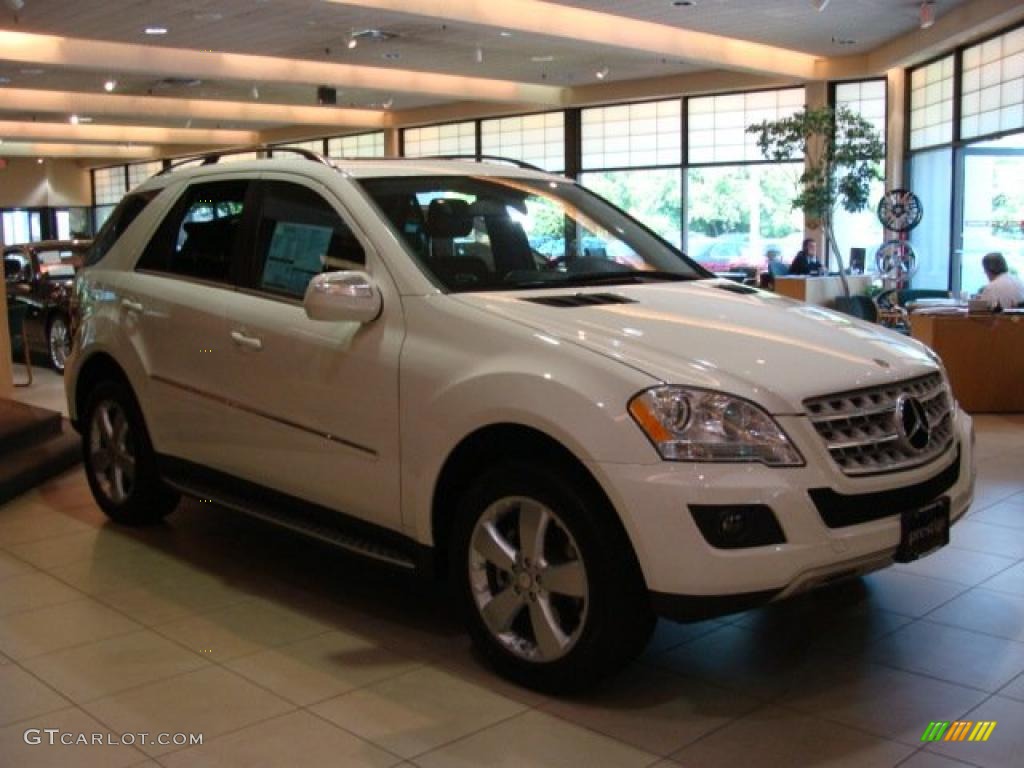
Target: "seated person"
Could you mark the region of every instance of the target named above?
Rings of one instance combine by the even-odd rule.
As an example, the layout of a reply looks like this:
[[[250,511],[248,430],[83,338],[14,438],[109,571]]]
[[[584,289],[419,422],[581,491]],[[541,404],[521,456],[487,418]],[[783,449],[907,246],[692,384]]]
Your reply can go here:
[[[989,282],[980,292],[979,298],[986,299],[993,308],[999,307],[1003,309],[1014,308],[1024,303],[1024,284],[1010,273],[1005,257],[1000,252],[990,252],[983,257],[982,265]]]
[[[812,239],[808,238],[803,241],[802,249],[798,253],[790,265],[788,275],[818,275],[822,273],[823,269],[821,264],[816,258],[816,242]]]
[[[766,270],[759,275],[759,283],[760,287],[770,290],[774,290],[775,281],[775,277],[789,275],[789,268],[781,261],[781,250],[776,246],[772,245],[767,248],[765,255],[766,261]]]
[[[773,277],[780,276],[784,276],[790,273],[789,267],[781,261],[781,251],[779,247],[770,245],[766,251],[767,269],[768,273]]]

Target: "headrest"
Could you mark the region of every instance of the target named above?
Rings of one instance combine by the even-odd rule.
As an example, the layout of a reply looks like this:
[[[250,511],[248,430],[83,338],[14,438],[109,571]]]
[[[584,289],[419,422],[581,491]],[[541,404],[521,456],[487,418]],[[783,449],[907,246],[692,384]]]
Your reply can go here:
[[[473,218],[469,210],[469,205],[465,200],[439,198],[431,201],[428,209],[426,225],[427,234],[432,237],[441,238],[452,238],[468,236],[472,232],[473,224]]]

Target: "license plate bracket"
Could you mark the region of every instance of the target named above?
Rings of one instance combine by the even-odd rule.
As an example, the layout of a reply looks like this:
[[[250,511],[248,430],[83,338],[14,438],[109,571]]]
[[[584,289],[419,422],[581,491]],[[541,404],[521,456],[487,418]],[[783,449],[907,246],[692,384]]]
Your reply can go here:
[[[950,525],[950,501],[948,497],[944,497],[934,502],[913,510],[906,511],[901,514],[901,536],[899,546],[894,557],[895,562],[905,563],[912,562],[933,552],[949,543]]]

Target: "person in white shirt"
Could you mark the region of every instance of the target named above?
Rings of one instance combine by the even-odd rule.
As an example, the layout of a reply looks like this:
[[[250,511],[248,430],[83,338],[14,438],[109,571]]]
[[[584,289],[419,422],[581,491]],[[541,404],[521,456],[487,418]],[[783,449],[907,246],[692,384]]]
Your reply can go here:
[[[982,260],[982,265],[989,282],[980,292],[979,297],[987,300],[993,308],[998,307],[1004,309],[1013,308],[1024,303],[1024,284],[1014,276],[1009,273],[1005,257],[1000,252],[992,252],[985,255]]]

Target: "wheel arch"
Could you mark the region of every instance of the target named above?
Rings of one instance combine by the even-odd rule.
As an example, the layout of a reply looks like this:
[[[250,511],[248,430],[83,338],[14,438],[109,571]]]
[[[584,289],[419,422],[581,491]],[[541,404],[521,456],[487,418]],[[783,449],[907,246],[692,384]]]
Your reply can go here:
[[[95,353],[86,360],[80,367],[74,381],[74,404],[75,410],[72,422],[77,430],[81,431],[81,417],[90,395],[96,385],[105,380],[115,379],[123,383],[131,390],[130,380],[127,374],[111,355],[101,351]]]
[[[630,546],[630,555],[642,573],[632,541],[610,498],[589,468],[564,444],[541,430],[520,424],[507,422],[482,426],[464,437],[447,456],[436,481],[431,502],[431,528],[433,547],[433,567],[436,576],[446,577],[449,567],[449,542],[459,500],[476,477],[488,467],[502,460],[524,460],[538,463],[547,467],[556,466],[568,474],[600,507]]]

